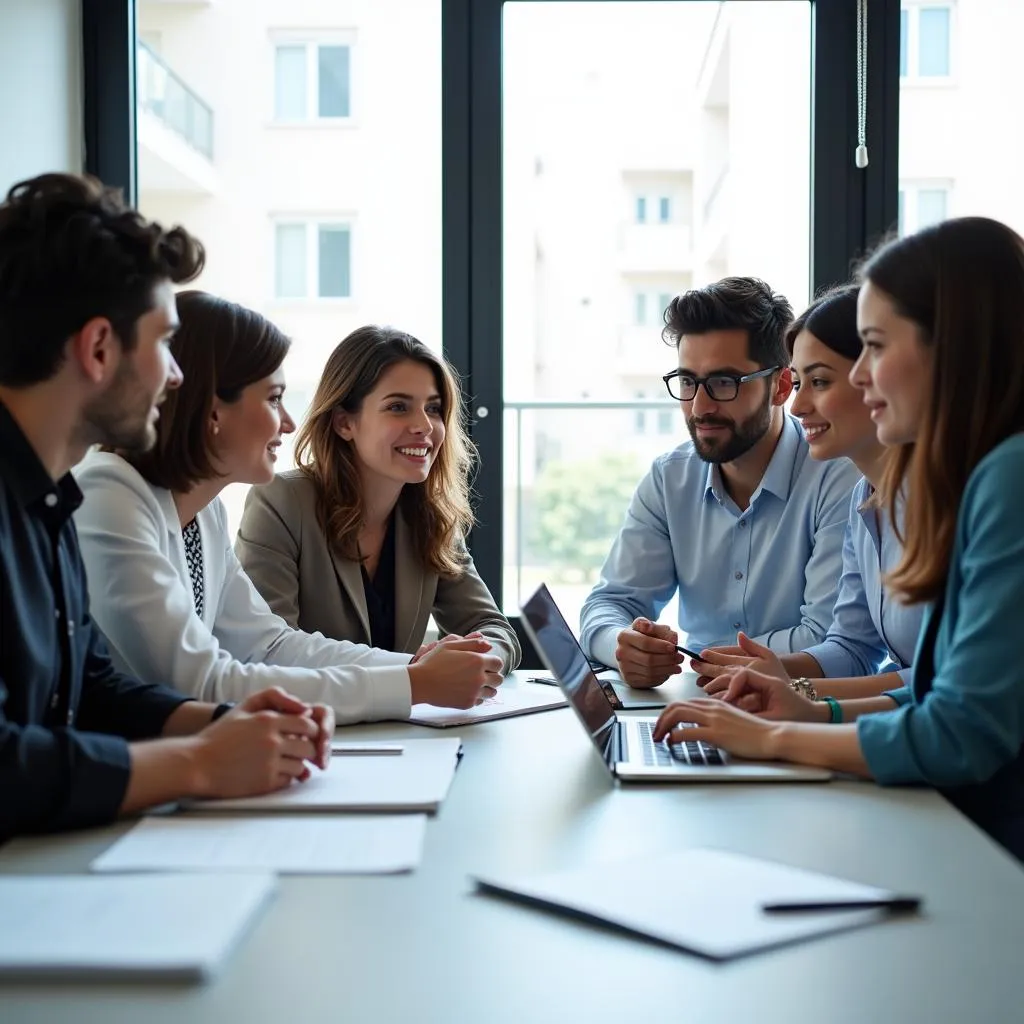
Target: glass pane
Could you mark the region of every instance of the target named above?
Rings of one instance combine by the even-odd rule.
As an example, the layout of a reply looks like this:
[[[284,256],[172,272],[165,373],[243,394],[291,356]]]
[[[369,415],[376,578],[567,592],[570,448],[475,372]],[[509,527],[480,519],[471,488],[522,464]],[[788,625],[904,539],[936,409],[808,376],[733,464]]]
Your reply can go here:
[[[275,118],[283,121],[304,119],[307,115],[306,106],[307,84],[307,54],[305,46],[278,46],[275,50]]]
[[[918,193],[918,230],[946,219],[946,204],[947,194],[944,189],[921,189]]]
[[[900,13],[900,56],[899,73],[901,77],[905,77],[908,72],[909,19],[909,10],[903,9]]]
[[[347,297],[351,294],[350,279],[350,230],[346,227],[322,226],[319,229],[319,277],[318,294],[322,297]]]
[[[349,93],[349,46],[320,46],[318,57],[318,113],[321,118],[350,116]]]
[[[573,619],[593,583],[626,511],[632,491],[655,457],[688,439],[685,424],[659,378],[674,366],[674,352],[661,341],[662,312],[672,295],[730,274],[760,273],[799,308],[809,293],[810,4],[799,0],[632,2],[612,0],[548,3],[508,0],[503,10],[503,300],[505,445],[504,609],[512,614],[538,581],[547,579]],[[765,160],[785,138],[785,160]]]
[[[1024,36],[1024,3],[983,0],[959,0],[952,19],[944,9],[942,18],[932,24],[942,28],[943,49],[956,55],[954,75],[939,82],[911,77],[901,81],[899,124],[899,187],[906,190],[905,231],[914,231],[928,219],[980,215],[1001,220],[1018,232],[1024,232],[1024,155],[1017,117],[1008,114],[1024,107],[1024,77],[1021,73],[1020,41]],[[925,47],[928,8],[920,9],[922,54]],[[927,191],[943,191],[944,199],[926,197]]]
[[[905,228],[905,192],[901,189],[898,193],[898,207],[897,234],[901,237],[906,233]]]
[[[919,74],[923,77],[945,76],[949,74],[950,28],[950,12],[948,8],[921,8],[919,12]],[[971,0],[967,0],[968,7]]]
[[[306,267],[307,257],[306,226],[302,224],[276,225],[275,252],[275,293],[278,298],[304,298],[307,293],[307,280]]]
[[[303,419],[329,354],[344,336],[367,323],[391,323],[439,351],[442,343],[441,282],[441,0],[375,0],[371,3],[341,4],[336,0],[176,3],[146,1],[135,4],[137,31],[160,42],[158,60],[139,61],[138,159],[139,205],[143,214],[166,224],[181,223],[203,240],[208,252],[207,266],[194,286],[246,305],[268,317],[293,340],[284,367],[288,388],[284,403],[295,419]],[[351,117],[357,101],[350,88],[355,67],[373,88],[372,101],[358,108],[359,118],[336,132],[318,116]],[[179,88],[173,111],[192,140],[166,124],[171,75],[192,94],[182,103]],[[232,529],[240,517],[244,488],[230,488],[225,497]],[[279,452],[278,471],[292,468],[292,434]],[[344,302],[322,300],[320,296],[349,296]]]

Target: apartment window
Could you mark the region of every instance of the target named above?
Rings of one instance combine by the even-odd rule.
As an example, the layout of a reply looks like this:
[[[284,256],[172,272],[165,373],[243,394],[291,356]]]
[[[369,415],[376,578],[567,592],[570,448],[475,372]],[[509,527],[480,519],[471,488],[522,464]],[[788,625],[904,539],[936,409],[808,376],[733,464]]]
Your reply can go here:
[[[672,299],[672,294],[665,292],[667,293],[659,293],[658,298],[658,312],[659,322],[664,319],[664,314]]]
[[[351,297],[351,228],[343,222],[282,222],[275,225],[275,297],[279,299],[334,299]]]
[[[645,409],[636,409],[634,412],[634,429],[636,434],[641,435],[646,433],[647,418]],[[639,401],[643,401],[647,398],[643,391],[636,391],[635,398]]]
[[[635,204],[636,218],[636,222],[641,224],[646,222],[646,197],[642,196],[637,196]]]
[[[665,196],[659,197],[659,223],[668,223],[671,218],[671,205],[670,198]]]
[[[274,111],[275,120],[281,122],[326,121],[346,119],[351,116],[351,49],[348,44],[332,43],[294,42],[281,42],[275,46],[275,88]]]
[[[926,79],[948,77],[951,72],[951,29],[952,13],[950,5],[936,5],[914,4],[901,9],[900,68],[900,77]]]
[[[641,326],[646,324],[647,320],[647,295],[643,292],[639,292],[635,294],[634,301],[635,323]]]
[[[657,430],[660,435],[671,435],[675,430],[675,421],[674,410],[670,409],[665,409],[657,411]]]
[[[900,236],[910,234],[946,219],[948,215],[948,206],[950,186],[942,184],[905,184],[900,187],[898,195],[898,232]]]

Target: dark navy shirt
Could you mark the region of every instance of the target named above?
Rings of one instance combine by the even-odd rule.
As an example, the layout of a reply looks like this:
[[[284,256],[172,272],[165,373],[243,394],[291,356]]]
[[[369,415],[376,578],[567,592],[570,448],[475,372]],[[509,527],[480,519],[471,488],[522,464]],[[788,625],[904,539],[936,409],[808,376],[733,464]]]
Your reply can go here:
[[[169,715],[187,698],[171,690],[142,683],[114,670],[103,638],[89,614],[86,578],[72,516],[83,498],[70,473],[55,484],[7,409],[0,403],[0,841],[18,834],[90,826],[113,820],[123,800],[131,771],[127,741],[158,737]]]

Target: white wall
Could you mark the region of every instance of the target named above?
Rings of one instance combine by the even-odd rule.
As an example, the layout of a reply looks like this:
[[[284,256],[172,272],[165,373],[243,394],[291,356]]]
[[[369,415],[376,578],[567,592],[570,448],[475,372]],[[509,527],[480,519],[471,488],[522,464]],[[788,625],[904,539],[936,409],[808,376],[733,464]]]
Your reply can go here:
[[[80,171],[83,166],[81,44],[81,0],[0,0],[0,192],[5,192],[13,183],[45,171]]]

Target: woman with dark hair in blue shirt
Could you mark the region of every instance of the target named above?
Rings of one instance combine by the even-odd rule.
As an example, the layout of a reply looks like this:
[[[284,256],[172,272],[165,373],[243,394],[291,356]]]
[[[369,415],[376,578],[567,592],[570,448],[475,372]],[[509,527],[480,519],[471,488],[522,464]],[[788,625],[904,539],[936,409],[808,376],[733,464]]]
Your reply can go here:
[[[674,704],[663,713],[655,733],[658,739],[709,741],[741,756],[786,760],[855,773],[885,784],[922,783],[940,788],[959,808],[1018,857],[1024,860],[1024,683],[1019,666],[1019,615],[1024,603],[1024,533],[1018,524],[1024,499],[1024,239],[1000,222],[977,217],[950,220],[884,246],[863,267],[857,321],[865,348],[850,377],[862,390],[881,442],[899,448],[879,491],[891,514],[902,492],[903,557],[885,583],[902,601],[927,604],[910,685],[883,696],[838,702],[807,700],[778,679],[747,668],[736,670],[725,701],[706,699]]]

